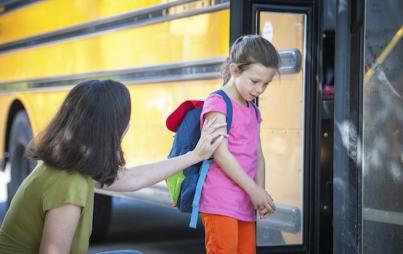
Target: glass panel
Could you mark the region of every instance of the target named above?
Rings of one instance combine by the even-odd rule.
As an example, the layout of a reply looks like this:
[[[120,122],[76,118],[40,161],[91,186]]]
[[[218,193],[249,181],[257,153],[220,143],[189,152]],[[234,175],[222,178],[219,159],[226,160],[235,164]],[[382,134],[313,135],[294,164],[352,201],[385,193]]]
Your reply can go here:
[[[306,35],[306,16],[302,14],[265,12],[260,12],[258,23],[258,32],[272,43],[281,53],[282,62],[280,70],[281,74],[269,86],[264,94],[259,97],[259,106],[261,110],[263,119],[261,131],[262,146],[266,162],[266,190],[272,195],[277,207],[276,213],[264,220],[257,220],[257,246],[264,246],[302,244],[303,178],[304,94],[305,45]],[[294,52],[287,55],[281,52]]]
[[[362,191],[363,195],[362,228],[362,248],[364,254],[389,254],[402,253],[403,247],[403,136],[402,128],[403,124],[403,25],[403,1],[386,1],[368,0],[366,6],[365,35],[365,69],[363,99],[363,156]]]

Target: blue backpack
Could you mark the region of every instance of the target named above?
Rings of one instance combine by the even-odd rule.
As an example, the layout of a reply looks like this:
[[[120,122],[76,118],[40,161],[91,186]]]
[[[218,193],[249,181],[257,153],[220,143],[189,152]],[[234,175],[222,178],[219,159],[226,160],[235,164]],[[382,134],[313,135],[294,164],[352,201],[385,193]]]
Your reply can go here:
[[[209,168],[212,162],[212,158],[189,167],[167,179],[167,184],[173,203],[181,212],[192,213],[189,227],[196,228],[199,208],[199,204],[202,188]],[[203,101],[184,101],[167,119],[166,124],[169,130],[176,132],[171,150],[168,156],[170,158],[185,154],[195,148],[200,137],[200,116],[202,111]],[[222,96],[226,104],[227,115],[226,113],[227,133],[230,129],[232,120],[232,107],[231,100],[223,90],[213,92]]]

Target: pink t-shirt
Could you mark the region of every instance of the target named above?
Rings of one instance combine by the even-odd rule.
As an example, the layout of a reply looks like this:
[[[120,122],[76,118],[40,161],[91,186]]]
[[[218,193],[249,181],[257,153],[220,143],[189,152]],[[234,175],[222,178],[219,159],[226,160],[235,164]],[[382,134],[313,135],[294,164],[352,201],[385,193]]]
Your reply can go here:
[[[253,205],[247,193],[221,170],[217,163],[213,161],[206,178],[203,188],[200,203],[200,211],[206,213],[223,215],[232,217],[242,221],[255,221],[256,219]],[[248,175],[254,180],[256,173],[257,157],[259,134],[259,125],[261,121],[260,114],[258,120],[253,105],[243,106],[231,98],[233,111],[232,122],[228,138],[228,148]],[[223,98],[217,94],[210,94],[205,101],[200,119],[203,120],[206,114],[210,112],[219,112],[226,115],[226,104]]]

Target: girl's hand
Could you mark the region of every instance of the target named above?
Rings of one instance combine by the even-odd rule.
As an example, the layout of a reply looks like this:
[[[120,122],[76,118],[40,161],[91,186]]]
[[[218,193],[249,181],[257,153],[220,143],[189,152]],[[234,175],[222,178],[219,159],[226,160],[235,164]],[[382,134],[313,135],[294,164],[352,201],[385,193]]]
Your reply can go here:
[[[272,213],[270,212],[265,208],[257,211],[259,215],[260,219],[264,219],[270,216]]]
[[[252,191],[250,195],[250,197],[255,209],[257,210],[259,214],[262,219],[267,217],[271,214],[276,210],[275,205],[272,198],[267,191],[260,187],[256,185],[254,189]]]
[[[218,124],[214,124],[215,120],[215,119],[211,120],[205,120],[201,132],[201,136],[194,150],[195,153],[203,160],[209,159],[217,148],[221,143],[224,137],[227,137],[227,134],[217,130],[227,125],[225,124],[227,123]]]

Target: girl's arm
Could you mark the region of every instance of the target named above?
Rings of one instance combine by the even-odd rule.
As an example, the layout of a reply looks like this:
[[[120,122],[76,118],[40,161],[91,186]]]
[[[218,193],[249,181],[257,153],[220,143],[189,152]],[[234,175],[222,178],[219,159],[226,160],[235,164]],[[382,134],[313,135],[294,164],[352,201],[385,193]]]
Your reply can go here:
[[[218,132],[216,130],[226,126],[226,124],[216,124],[216,120],[214,119],[204,123],[200,139],[194,150],[183,155],[166,160],[134,167],[129,170],[122,170],[118,173],[118,177],[112,185],[102,187],[106,190],[122,192],[133,191],[155,184],[177,172],[206,159],[210,158],[212,154],[227,134],[222,135]],[[97,184],[97,188],[101,185]]]
[[[81,207],[75,205],[69,204],[65,204],[61,206],[47,211],[45,218],[41,242],[39,252],[41,254],[66,254],[70,253],[71,245],[81,213]]]
[[[260,134],[259,135],[258,148],[257,169],[256,176],[255,180],[258,186],[264,189],[265,189],[265,161],[262,149],[261,144]],[[260,126],[259,124],[259,128],[260,130]],[[258,132],[260,133],[260,131]]]
[[[260,134],[259,134],[258,149],[257,154],[258,152],[257,166],[257,170],[255,180],[258,186],[262,188],[263,189],[265,189],[265,161],[261,144]],[[275,209],[274,201],[273,201],[272,197],[268,194],[272,202],[273,206],[272,205],[273,211],[268,210],[264,208],[257,211],[262,219],[268,217]],[[259,132],[260,133],[260,129]]]
[[[218,164],[223,171],[246,192],[249,196],[255,208],[259,210],[265,209],[270,212],[274,211],[274,205],[270,196],[263,188],[259,187],[253,179],[247,175],[237,160],[228,149],[228,143],[225,139],[218,147],[214,154],[214,159]],[[224,114],[216,112],[211,112],[206,114],[206,120],[213,119],[213,118],[217,119],[217,123],[225,123],[226,119]],[[220,131],[225,134],[226,128],[222,127]]]

